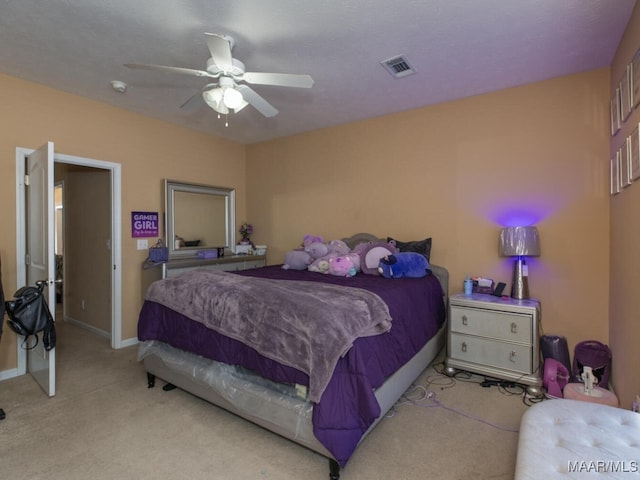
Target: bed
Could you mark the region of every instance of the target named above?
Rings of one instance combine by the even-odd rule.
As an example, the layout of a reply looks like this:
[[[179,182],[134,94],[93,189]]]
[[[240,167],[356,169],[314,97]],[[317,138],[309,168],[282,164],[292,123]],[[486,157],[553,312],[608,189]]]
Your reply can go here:
[[[448,290],[448,271],[442,267],[430,265],[431,274],[421,279],[392,279],[362,274],[346,278],[306,271],[286,270],[277,265],[230,273],[199,270],[154,283],[147,294],[138,320],[139,358],[146,368],[149,387],[155,386],[156,376],[166,382],[165,389],[178,387],[329,458],[329,478],[336,480],[359,444],[445,345]],[[261,317],[266,311],[289,312],[288,302],[297,303],[299,295],[313,312],[314,321],[299,322],[304,334],[290,334],[291,323],[285,329],[275,320],[259,323],[248,318]],[[337,301],[337,291],[358,296],[349,306],[348,322],[318,331],[308,331],[328,317],[347,318]],[[343,240],[352,248],[359,243],[381,241],[370,234],[358,234]],[[205,277],[225,284],[215,286],[217,297],[199,291]],[[211,326],[209,318],[222,311],[228,319]],[[238,304],[254,305],[250,314],[236,311]],[[306,343],[294,343],[309,333],[313,349]],[[336,331],[350,328],[355,325],[344,340]],[[282,344],[280,337],[293,336],[293,344]],[[235,291],[241,291],[241,300],[231,303]],[[295,313],[294,318],[307,318],[308,313]],[[170,302],[174,297],[183,299],[178,306]],[[298,360],[290,361],[284,351]],[[240,339],[244,333],[253,338]]]

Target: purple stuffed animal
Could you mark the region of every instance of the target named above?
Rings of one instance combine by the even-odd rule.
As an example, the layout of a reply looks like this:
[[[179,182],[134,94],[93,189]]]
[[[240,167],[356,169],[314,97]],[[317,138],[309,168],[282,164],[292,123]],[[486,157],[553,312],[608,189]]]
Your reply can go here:
[[[358,272],[358,264],[360,262],[355,260],[360,258],[355,254],[349,252],[349,254],[336,257],[330,259],[327,273],[331,275],[345,277],[350,277],[355,276]]]
[[[305,270],[312,263],[313,259],[305,250],[299,249],[295,249],[297,250],[292,250],[286,253],[284,263],[282,268],[286,270],[288,269],[297,270]]]

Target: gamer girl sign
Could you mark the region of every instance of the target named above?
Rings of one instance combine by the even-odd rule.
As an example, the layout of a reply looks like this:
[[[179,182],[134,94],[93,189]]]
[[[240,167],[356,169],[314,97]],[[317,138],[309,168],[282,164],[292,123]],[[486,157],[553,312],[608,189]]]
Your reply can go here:
[[[159,217],[158,212],[132,212],[132,238],[159,237]]]

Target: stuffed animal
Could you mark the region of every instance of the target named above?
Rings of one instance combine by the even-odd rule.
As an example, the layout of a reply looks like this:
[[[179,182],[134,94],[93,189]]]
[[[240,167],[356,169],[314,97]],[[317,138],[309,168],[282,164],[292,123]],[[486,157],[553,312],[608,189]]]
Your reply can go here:
[[[330,260],[339,256],[335,253],[329,252],[327,255],[314,260],[312,262],[307,269],[310,271],[320,273],[328,273]]]
[[[289,251],[285,256],[285,259],[282,268],[284,269],[301,270],[305,270],[312,263],[313,259],[309,254],[309,253],[302,249],[297,249]]]
[[[345,255],[351,251],[351,250],[345,242],[341,240],[332,240],[327,243],[327,246],[330,252],[336,253],[339,255]]]
[[[307,245],[304,249],[310,256],[312,261],[307,268],[309,271],[321,273],[326,273],[328,266],[328,259],[329,249],[327,245],[321,242],[316,241]]]
[[[340,240],[333,240],[326,243],[314,242],[305,247],[305,251],[309,253],[313,259],[312,263],[306,268],[310,271],[321,273],[328,273],[330,261],[334,258],[348,254],[350,250],[344,241]]]
[[[381,258],[397,253],[396,252],[395,242],[389,243],[382,241],[378,241],[374,242],[365,242],[357,245],[352,251],[360,256],[360,265],[362,273],[375,275],[379,275],[378,269]]]
[[[349,254],[329,259],[329,265],[327,273],[331,275],[339,276],[344,277],[351,277],[357,274],[356,264],[354,262],[355,254]]]
[[[318,242],[319,243],[323,243],[323,238],[324,237],[307,234],[303,236],[303,245],[302,243],[303,248],[305,248],[311,244],[314,243]]]
[[[420,278],[426,276],[429,268],[429,263],[423,255],[415,252],[405,252],[403,253],[398,253],[385,257],[380,260],[378,270],[381,275],[386,278]]]
[[[329,246],[321,242],[312,242],[304,247],[304,250],[315,260],[325,256],[329,253]]]
[[[357,273],[361,271],[361,259],[360,255],[356,252],[350,251],[352,252],[347,253],[346,256],[350,257],[351,260]]]

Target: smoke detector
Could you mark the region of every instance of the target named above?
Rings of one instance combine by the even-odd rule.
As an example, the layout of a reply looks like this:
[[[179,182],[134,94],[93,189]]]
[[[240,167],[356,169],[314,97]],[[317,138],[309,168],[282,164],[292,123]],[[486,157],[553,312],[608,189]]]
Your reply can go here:
[[[127,88],[127,84],[121,81],[116,80],[112,80],[110,83],[114,91],[121,93],[122,93],[126,92]]]

